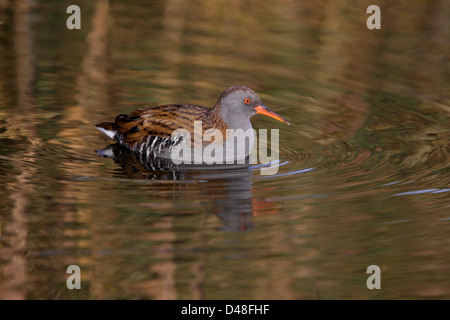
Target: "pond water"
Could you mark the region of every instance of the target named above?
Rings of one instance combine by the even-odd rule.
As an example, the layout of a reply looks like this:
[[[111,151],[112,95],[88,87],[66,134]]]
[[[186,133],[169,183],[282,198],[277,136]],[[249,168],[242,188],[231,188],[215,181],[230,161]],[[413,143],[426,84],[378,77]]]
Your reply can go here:
[[[282,1],[275,5],[270,1],[133,1],[76,1],[81,10],[81,29],[67,30],[66,1],[0,1],[0,299],[450,299],[450,118],[450,19],[450,7],[446,1],[415,1],[401,2],[377,1],[381,9],[381,29],[369,30],[366,26],[368,1]],[[178,171],[161,165],[149,166],[128,155],[115,160],[98,156],[97,151],[113,143],[93,126],[140,107],[172,103],[190,103],[212,107],[223,89],[240,83],[256,91],[264,103],[291,121],[291,127],[259,114],[251,119],[255,129],[279,129],[280,158],[276,175],[262,175],[259,165],[224,168],[192,168]],[[69,290],[66,285],[68,265],[81,267],[81,290]],[[380,266],[381,289],[369,290],[366,284],[369,265]]]

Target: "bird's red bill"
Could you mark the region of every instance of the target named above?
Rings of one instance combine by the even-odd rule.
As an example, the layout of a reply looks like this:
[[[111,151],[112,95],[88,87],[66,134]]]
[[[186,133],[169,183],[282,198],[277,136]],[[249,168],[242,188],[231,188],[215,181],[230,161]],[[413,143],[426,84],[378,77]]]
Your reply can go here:
[[[261,105],[255,108],[255,109],[258,114],[262,114],[273,118],[279,121],[287,124],[290,125],[290,122],[286,119],[280,115],[264,105]]]

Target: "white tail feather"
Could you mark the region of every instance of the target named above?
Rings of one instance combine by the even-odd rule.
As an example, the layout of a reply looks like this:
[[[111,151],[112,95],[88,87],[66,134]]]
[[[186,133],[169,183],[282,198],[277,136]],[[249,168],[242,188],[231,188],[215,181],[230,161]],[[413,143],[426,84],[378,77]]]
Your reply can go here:
[[[116,135],[116,131],[112,130],[107,130],[101,127],[95,127],[101,131],[110,138],[114,140],[114,136]]]

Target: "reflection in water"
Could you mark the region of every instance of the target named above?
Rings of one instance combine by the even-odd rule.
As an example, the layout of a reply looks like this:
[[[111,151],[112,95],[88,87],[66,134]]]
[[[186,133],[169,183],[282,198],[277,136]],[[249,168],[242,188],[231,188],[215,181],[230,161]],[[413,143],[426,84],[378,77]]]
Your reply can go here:
[[[0,300],[7,299],[25,299],[25,294],[23,289],[26,285],[27,278],[26,265],[26,258],[23,253],[26,249],[28,237],[28,220],[26,212],[29,201],[27,193],[34,188],[29,182],[35,173],[35,168],[22,162],[12,162],[18,173],[13,182],[6,184],[7,188],[13,190],[9,197],[13,204],[11,211],[10,223],[0,227],[0,240],[2,233],[9,246],[5,248],[0,244],[0,249],[6,249],[0,251],[0,255],[6,263],[2,265],[2,271],[0,277],[5,280],[0,282]],[[37,128],[34,121],[35,98],[33,94],[34,76],[34,64],[32,26],[30,13],[32,5],[31,1],[26,0],[13,9],[15,30],[13,42],[13,50],[15,57],[16,78],[17,100],[16,104],[17,110],[10,115],[9,120],[11,127],[21,128],[23,123],[22,114],[29,115],[29,124],[25,129],[25,133],[27,148],[17,153],[16,157],[33,162],[38,148],[42,145],[37,133]],[[3,99],[0,98],[0,105],[4,104]]]
[[[121,172],[127,177],[135,179],[146,179],[160,181],[165,180],[173,181],[173,183],[165,183],[166,190],[172,190],[174,186],[178,189],[183,188],[187,193],[204,189],[206,183],[208,191],[206,195],[213,200],[212,213],[216,214],[223,222],[223,226],[218,229],[224,231],[244,231],[254,228],[250,217],[257,214],[252,203],[252,171],[249,164],[220,165],[176,165],[169,159],[146,157],[145,154],[132,152],[118,144],[113,144],[96,152],[101,156],[111,158],[121,166]]]

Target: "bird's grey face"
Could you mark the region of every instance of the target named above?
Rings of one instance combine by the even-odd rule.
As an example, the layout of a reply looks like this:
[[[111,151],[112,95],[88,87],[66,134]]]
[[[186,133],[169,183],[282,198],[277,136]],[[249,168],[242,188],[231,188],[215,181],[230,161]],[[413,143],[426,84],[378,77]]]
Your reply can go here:
[[[243,122],[249,123],[249,118],[258,113],[266,115],[289,125],[290,124],[286,119],[263,104],[257,94],[252,90],[248,88],[240,86],[241,87],[231,87],[222,94],[221,109],[221,113],[223,118],[229,126],[245,123]],[[231,89],[231,91],[226,91]]]
[[[235,115],[249,118],[258,112],[254,109],[262,104],[260,99],[258,95],[252,90],[248,89],[249,90],[239,90],[232,92],[224,97],[222,104],[224,106],[226,105],[230,112]]]

